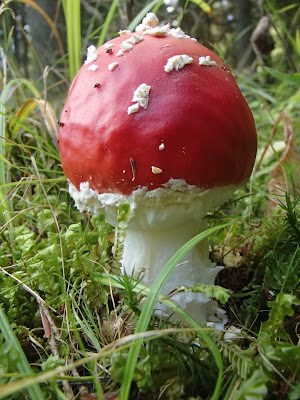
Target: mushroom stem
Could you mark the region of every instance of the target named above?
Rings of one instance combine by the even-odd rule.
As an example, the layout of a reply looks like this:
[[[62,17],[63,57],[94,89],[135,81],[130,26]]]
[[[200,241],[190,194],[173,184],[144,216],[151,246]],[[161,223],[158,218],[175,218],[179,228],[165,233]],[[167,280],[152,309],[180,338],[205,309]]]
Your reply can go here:
[[[189,240],[197,234],[205,230],[207,226],[206,221],[202,219],[198,220],[190,219],[184,223],[178,224],[174,226],[171,225],[172,221],[169,221],[169,227],[163,230],[156,228],[155,224],[147,229],[138,225],[137,221],[134,217],[129,223],[124,241],[124,250],[122,262],[123,268],[129,276],[132,274],[137,278],[142,278],[143,283],[150,286],[164,266],[175,252]],[[207,240],[203,240],[193,248],[183,257],[181,262],[172,273],[165,285],[162,292],[164,294],[168,294],[178,287],[183,285],[188,286],[193,286],[198,283],[207,284],[214,284],[215,278],[222,267],[218,267],[210,261],[208,256],[209,252]],[[177,304],[200,322],[208,322],[208,300],[205,295],[197,293],[178,293],[171,297]],[[158,305],[158,309],[162,311],[167,311],[162,305]]]
[[[117,226],[117,211],[119,206],[127,201],[130,207],[123,246],[122,268],[128,275],[141,280],[147,287],[151,285],[159,273],[172,256],[178,250],[189,240],[207,228],[205,217],[208,211],[220,205],[230,198],[236,187],[231,185],[209,189],[202,191],[193,185],[189,185],[183,180],[170,179],[163,187],[148,192],[145,187],[137,189],[128,197],[119,194],[103,193],[99,194],[96,190],[89,188],[89,182],[81,183],[79,190],[71,183],[68,190],[75,201],[78,210],[91,212],[99,214],[105,212],[105,218],[112,226]],[[162,294],[170,294],[171,299],[198,321],[204,323],[213,322],[215,326],[222,328],[225,322],[224,312],[217,307],[217,303],[209,299],[202,293],[182,292],[172,293],[177,288],[181,286],[193,287],[199,283],[213,285],[217,274],[224,267],[218,267],[209,260],[208,240],[203,240],[191,249],[182,259],[180,263],[174,270],[162,290]],[[163,313],[167,310],[162,304],[158,306],[158,310]],[[174,316],[175,321],[180,319]]]

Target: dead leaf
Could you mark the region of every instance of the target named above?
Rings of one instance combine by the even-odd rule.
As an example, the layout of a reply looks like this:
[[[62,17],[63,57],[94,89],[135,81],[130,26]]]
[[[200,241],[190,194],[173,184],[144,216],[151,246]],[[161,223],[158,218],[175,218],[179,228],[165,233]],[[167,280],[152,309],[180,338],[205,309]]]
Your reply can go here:
[[[112,392],[111,392],[104,394],[104,400],[118,400],[119,398],[119,390],[116,391]]]
[[[119,390],[115,390],[117,391],[109,392],[104,394],[104,400],[118,400],[119,398]],[[81,396],[81,400],[97,400],[98,398],[97,394],[87,393],[88,394],[84,394]]]

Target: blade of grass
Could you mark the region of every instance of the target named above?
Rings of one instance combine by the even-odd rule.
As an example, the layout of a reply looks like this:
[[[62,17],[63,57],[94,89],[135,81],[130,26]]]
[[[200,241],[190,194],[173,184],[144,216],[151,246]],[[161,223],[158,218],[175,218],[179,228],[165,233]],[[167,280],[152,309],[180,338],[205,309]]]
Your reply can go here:
[[[94,384],[96,389],[97,399],[100,400],[104,400],[104,395],[103,390],[101,385],[100,380],[98,377],[98,372],[97,374],[98,367],[96,359],[94,362],[94,372],[93,376]]]
[[[232,222],[211,228],[199,234],[190,240],[175,253],[161,271],[155,280],[151,288],[137,324],[135,333],[140,333],[146,331],[148,327],[156,302],[157,303],[161,290],[169,276],[176,267],[184,255],[199,242],[210,235],[225,227],[230,225]],[[129,351],[124,374],[120,391],[120,400],[127,400],[129,395],[131,385],[136,365],[142,343],[133,343]],[[219,370],[219,373],[214,392],[211,398],[213,400],[218,399],[221,388],[223,369],[223,362],[218,348],[213,341],[208,335],[201,335],[202,339],[206,342],[212,352]],[[188,317],[188,322],[195,326],[200,327],[191,317]]]
[[[29,98],[21,105],[17,111],[16,110],[15,116],[20,122],[24,122],[26,119],[35,108],[37,104],[36,100],[32,98]],[[20,128],[13,119],[9,125],[9,130],[14,134],[16,134]]]
[[[38,99],[40,98],[40,94],[38,91],[29,80],[22,78],[17,78],[19,79],[14,79],[5,84],[1,93],[0,101],[0,105],[4,106],[5,102],[8,97],[8,95],[12,95],[11,91],[12,91],[16,90],[19,86],[20,84],[24,84],[32,93],[34,97]]]
[[[212,10],[208,3],[202,0],[189,0],[192,2],[202,9],[204,12],[211,16],[212,16]]]
[[[155,7],[153,11],[153,12],[157,12],[162,2],[163,1],[157,0],[153,0],[142,9],[131,22],[128,26],[128,29],[132,31],[136,28],[136,27],[142,20],[148,12],[149,12]]]
[[[23,350],[12,329],[1,305],[0,306],[0,328],[6,342],[9,343],[12,349],[17,355],[18,358],[16,362],[17,368],[20,373],[27,375],[33,375],[33,372],[23,351]],[[38,384],[34,384],[26,389],[27,390],[32,400],[41,400],[45,399],[40,387]]]
[[[155,13],[158,11],[163,1],[164,0],[160,0],[156,3],[158,4],[153,8],[152,12]]]
[[[46,126],[55,144],[57,143],[58,133],[58,128],[57,119],[53,108],[49,102],[40,99],[32,98],[28,98],[19,108],[15,113],[14,117],[6,116],[4,117],[11,119],[11,121],[9,125],[9,129],[13,135],[17,133],[21,127],[20,123],[24,122],[34,109],[38,106],[43,117]]]
[[[5,101],[8,95],[8,91],[6,87],[7,77],[7,58],[3,48],[0,45],[0,56],[2,60],[2,66],[3,74],[2,85],[3,89],[0,96],[0,128],[1,132],[0,145],[0,157],[1,155],[0,164],[0,223],[5,223],[5,213],[9,208],[9,204],[6,199],[6,190],[1,186],[7,183],[5,169],[6,162],[2,161],[6,159],[5,136],[5,119],[1,113],[5,111],[4,107]]]
[[[16,117],[12,117],[9,115],[0,112],[0,117],[3,116],[11,121],[20,128],[23,128],[24,130],[32,135],[32,137],[38,141],[40,146],[39,148],[35,146],[24,145],[20,147],[23,148],[33,150],[37,150],[46,155],[53,158],[59,162],[60,158],[56,150],[52,147],[50,142],[45,139],[32,129],[28,126],[19,121]],[[0,135],[0,139],[2,139],[7,142],[6,145],[7,149],[10,146],[18,146],[18,143],[14,142],[14,141]],[[1,184],[0,180],[0,186],[6,187],[8,184]],[[15,169],[19,167],[15,165]]]
[[[2,165],[2,163],[5,163],[9,165],[9,166],[13,166],[12,165],[9,160],[8,160],[0,154],[0,165]]]
[[[80,8],[80,0],[63,0],[62,2],[66,24],[67,32],[68,62],[69,60],[69,77],[72,81],[81,66],[81,31]]]
[[[275,98],[270,95],[267,91],[267,88],[266,90],[262,89],[260,85],[255,83],[255,81],[253,80],[248,79],[245,75],[240,74],[236,71],[235,70],[235,74],[239,79],[239,86],[242,91],[247,90],[256,97],[262,98],[273,104],[277,104]]]
[[[265,66],[264,69],[273,76],[279,80],[282,81],[292,84],[299,87],[300,85],[300,73],[290,74],[284,73],[276,70],[272,68],[268,67]]]
[[[97,45],[97,47],[101,46],[104,42],[109,26],[114,16],[115,11],[118,5],[119,0],[114,0],[110,8],[103,25],[99,39]]]
[[[23,180],[19,180],[21,181],[7,183],[3,185],[0,185],[0,188],[13,188],[17,186],[24,185],[32,184],[34,185],[39,183],[39,180],[37,179],[25,179]],[[66,182],[66,177],[64,176],[60,178],[47,178],[49,179],[43,178],[43,182],[46,183],[50,183],[57,184],[61,183]]]
[[[79,325],[81,329],[90,342],[98,352],[101,350],[101,346],[95,334],[93,329],[91,329],[90,324],[81,312],[74,299],[72,298],[71,297],[72,305],[72,313],[76,319],[77,325]],[[76,308],[77,306],[78,310],[77,312]],[[79,318],[79,313],[81,314]]]

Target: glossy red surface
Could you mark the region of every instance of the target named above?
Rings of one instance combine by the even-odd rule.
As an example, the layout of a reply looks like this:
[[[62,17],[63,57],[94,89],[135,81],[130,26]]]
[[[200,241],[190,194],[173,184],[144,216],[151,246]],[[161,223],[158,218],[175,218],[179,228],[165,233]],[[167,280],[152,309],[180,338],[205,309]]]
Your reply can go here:
[[[99,56],[97,60],[83,66],[75,78],[70,90],[68,98],[60,118],[62,125],[59,130],[59,146],[63,168],[68,179],[78,188],[81,182],[90,182],[90,187],[101,193],[112,192],[127,194],[139,187],[146,186],[150,190],[160,187],[171,179],[185,179],[187,183],[204,188],[242,183],[247,180],[251,173],[256,153],[257,140],[255,126],[251,112],[234,79],[227,66],[213,53],[198,43],[190,39],[177,39],[170,35],[160,38],[144,35],[144,40],[134,45],[132,50],[120,57],[116,56],[122,42],[132,35],[127,35],[111,40],[115,45],[112,53],[107,53],[104,45],[98,49]],[[130,115],[127,114],[128,107],[132,105],[133,92],[143,83],[151,85],[148,109],[140,108],[138,112]],[[164,67],[171,56],[185,54],[194,58],[193,64],[184,66],[180,71],[165,72]],[[199,66],[199,56],[209,56],[217,62],[217,66]],[[116,61],[119,65],[112,71],[108,70],[108,65]],[[100,67],[95,72],[87,69],[94,63]],[[160,168],[162,173],[153,175],[152,166]],[[165,145],[164,150],[158,150],[161,143]],[[133,173],[133,163],[137,171]]]

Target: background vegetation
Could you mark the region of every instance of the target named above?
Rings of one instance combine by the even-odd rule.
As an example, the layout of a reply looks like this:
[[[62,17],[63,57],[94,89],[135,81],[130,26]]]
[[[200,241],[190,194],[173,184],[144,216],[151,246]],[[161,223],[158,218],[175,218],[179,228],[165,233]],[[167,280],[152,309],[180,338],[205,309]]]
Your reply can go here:
[[[299,297],[300,239],[300,166],[299,147],[300,75],[297,71],[300,57],[299,6],[295,0],[211,0],[119,1],[83,0],[5,0],[0,4],[0,224],[0,398],[17,399],[177,399],[222,399],[227,400],[300,399]],[[128,26],[133,29],[149,10],[156,12],[161,22],[171,22],[219,54],[231,68],[254,114],[258,131],[259,149],[255,168],[247,187],[237,193],[232,201],[209,216],[210,228],[205,234],[211,238],[211,258],[225,266],[215,287],[202,287],[203,292],[220,301],[228,313],[229,323],[223,333],[198,325],[166,299],[161,299],[182,316],[184,322],[178,326],[154,318],[152,312],[162,284],[185,251],[204,236],[197,237],[171,259],[151,289],[127,277],[118,276],[122,231],[126,222],[126,208],[119,209],[119,235],[116,241],[113,230],[102,217],[79,213],[70,199],[57,148],[57,122],[70,83],[85,57],[85,49],[90,44],[100,45]]]

